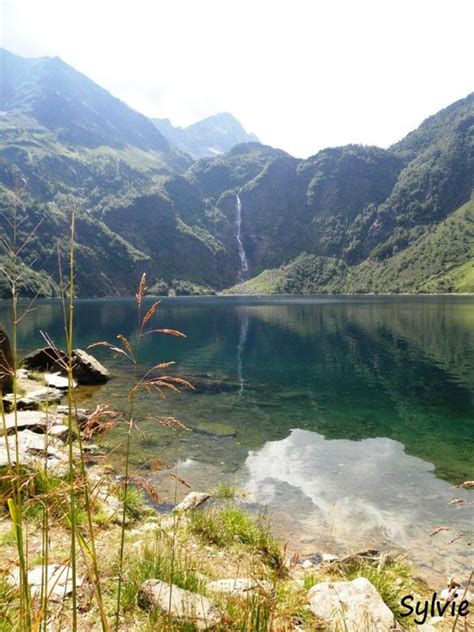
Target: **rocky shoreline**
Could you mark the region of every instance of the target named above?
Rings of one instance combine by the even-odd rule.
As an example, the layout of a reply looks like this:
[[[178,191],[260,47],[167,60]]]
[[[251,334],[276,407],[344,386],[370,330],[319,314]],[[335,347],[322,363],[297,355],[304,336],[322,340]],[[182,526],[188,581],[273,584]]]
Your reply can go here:
[[[160,542],[160,546],[178,547],[180,556],[198,566],[199,584],[194,591],[167,580],[162,574],[144,579],[137,585],[133,609],[137,621],[151,611],[171,619],[177,627],[192,624],[195,629],[232,630],[229,613],[236,604],[243,609],[250,599],[263,605],[274,604],[276,609],[295,608],[289,619],[282,614],[276,614],[270,630],[306,630],[385,631],[402,629],[400,615],[392,611],[375,585],[383,586],[382,580],[391,582],[390,589],[401,598],[404,590],[412,590],[420,599],[430,594],[429,588],[401,575],[397,577],[398,560],[376,550],[368,550],[340,558],[322,552],[286,561],[283,553],[277,567],[263,547],[249,546],[244,532],[236,531],[228,546],[221,546],[219,537],[207,535],[198,522],[208,515],[218,520],[226,516],[232,501],[211,493],[190,492],[169,514],[159,514],[148,506],[140,517],[124,513],[124,500],[118,492],[116,473],[92,460],[87,469],[88,482],[93,490],[104,541],[99,540],[105,554],[110,555],[116,545],[118,533],[125,519],[128,550],[146,556],[150,542]],[[50,476],[61,477],[68,472],[68,440],[73,439],[73,453],[78,460],[101,452],[91,439],[101,423],[100,410],[70,409],[61,403],[69,386],[108,379],[108,372],[91,356],[80,350],[75,351],[74,384],[62,375],[63,358],[43,349],[29,355],[17,375],[18,396],[5,395],[3,421],[0,431],[0,469],[16,463],[16,453],[22,468],[46,468]],[[69,598],[72,590],[70,566],[55,555],[53,546],[48,565],[33,565],[27,573],[33,599],[38,596],[42,585],[46,585],[52,613],[62,612],[61,604]],[[453,618],[429,615],[419,626],[410,619],[418,631],[431,632],[451,629]],[[463,599],[473,600],[471,593],[454,582],[439,595],[443,603],[457,604]],[[6,571],[7,582],[15,588],[19,583],[19,568],[11,561]],[[84,566],[77,582],[85,596],[92,589]],[[95,629],[92,615],[85,606],[82,616],[84,629]],[[63,526],[59,524],[51,530],[60,541],[64,537]],[[4,537],[11,525],[7,519],[1,519],[0,532]],[[7,546],[6,555],[0,556],[0,568],[13,558]],[[124,619],[120,629],[140,629]],[[64,621],[58,614],[58,626],[50,629],[68,629]],[[240,510],[233,508],[235,521],[242,520]],[[197,562],[206,559],[202,569]],[[147,486],[142,486],[146,499]]]

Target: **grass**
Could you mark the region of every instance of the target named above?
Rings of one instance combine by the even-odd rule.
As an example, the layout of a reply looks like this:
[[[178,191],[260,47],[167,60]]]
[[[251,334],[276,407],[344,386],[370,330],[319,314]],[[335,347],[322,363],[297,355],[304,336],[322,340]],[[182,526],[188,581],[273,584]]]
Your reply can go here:
[[[19,618],[19,601],[18,590],[14,589],[9,583],[5,574],[0,574],[0,632],[15,632],[18,630]]]
[[[438,279],[440,285],[442,283],[451,288],[451,291],[462,293],[474,293],[474,261],[471,260],[451,270]]]
[[[44,374],[45,376],[44,372],[39,371],[35,370],[30,370],[28,373],[29,378],[36,381],[43,383],[45,383]]]
[[[126,519],[133,522],[141,519],[153,512],[147,505],[141,492],[132,486],[128,486],[125,491],[123,486],[116,487],[116,494],[119,500],[124,503]]]
[[[265,516],[252,517],[238,507],[230,505],[218,510],[208,511],[194,511],[190,513],[190,531],[209,543],[222,547],[237,545],[242,545],[256,553],[269,567],[278,572],[284,574],[285,570],[284,555],[280,546],[271,534],[268,522]]]
[[[266,632],[271,629],[274,608],[273,599],[269,597],[264,597],[255,593],[250,593],[244,603],[240,600],[236,600],[228,604],[227,609],[227,613],[230,619],[234,624],[230,629],[243,632],[251,631],[260,632]]]
[[[369,580],[379,593],[385,603],[393,613],[395,617],[400,624],[406,625],[407,621],[407,617],[401,618],[401,598],[408,594],[415,594],[419,593],[419,587],[413,578],[411,564],[405,559],[401,557],[393,560],[389,560],[382,568],[368,563],[358,563],[350,565],[346,567],[340,567],[339,572],[343,580],[350,581],[359,577],[364,577]]]
[[[414,595],[419,595],[425,592],[425,588],[414,580],[411,564],[403,557],[389,558],[383,566],[362,560],[346,564],[336,562],[326,567],[322,566],[318,572],[306,575],[304,579],[304,588],[306,592],[315,585],[324,581],[351,581],[359,577],[367,578],[379,593],[384,602],[393,613],[398,623],[404,628],[408,625],[413,624],[413,617],[401,617],[401,601],[402,597],[409,594]]]
[[[186,590],[205,594],[205,583],[199,576],[189,555],[183,549],[173,548],[172,544],[167,537],[157,536],[153,543],[148,543],[139,549],[136,556],[127,560],[124,571],[123,608],[130,610],[135,606],[140,588],[144,581],[150,579],[158,579],[175,585]]]
[[[225,482],[220,482],[214,489],[212,492],[212,497],[222,500],[235,500],[238,496],[242,496],[245,494],[239,490],[236,486]]]

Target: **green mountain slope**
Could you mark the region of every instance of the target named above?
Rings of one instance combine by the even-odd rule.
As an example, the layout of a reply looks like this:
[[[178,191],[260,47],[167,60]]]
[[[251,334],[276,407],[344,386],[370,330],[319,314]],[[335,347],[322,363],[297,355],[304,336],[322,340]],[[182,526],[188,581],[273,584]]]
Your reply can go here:
[[[390,292],[474,292],[474,202],[469,202],[440,223],[432,230],[426,231],[408,247],[395,255],[383,260],[372,257],[356,266],[350,267],[340,259],[325,257],[304,253],[278,269],[266,270],[252,280],[234,287],[232,291],[236,293],[288,293],[292,294]]]
[[[132,294],[141,272],[147,272],[150,284],[162,291],[218,291],[233,287],[241,277],[248,280],[238,291],[292,292],[471,291],[473,274],[472,193],[474,189],[474,93],[434,115],[404,139],[388,149],[355,145],[325,149],[304,161],[254,141],[238,144],[225,154],[195,161],[167,140],[150,121],[57,58],[25,59],[0,49],[0,231],[7,236],[13,212],[15,188],[24,190],[21,203],[27,217],[20,231],[25,235],[41,221],[36,236],[23,251],[25,291],[55,294],[58,286],[57,249],[65,253],[71,210],[77,215],[77,292],[83,296]],[[233,134],[233,122],[225,115],[192,126],[198,143],[209,143],[220,124],[221,139],[233,143],[241,132]],[[0,246],[0,265],[8,266],[4,244]],[[8,293],[2,280],[0,295]]]

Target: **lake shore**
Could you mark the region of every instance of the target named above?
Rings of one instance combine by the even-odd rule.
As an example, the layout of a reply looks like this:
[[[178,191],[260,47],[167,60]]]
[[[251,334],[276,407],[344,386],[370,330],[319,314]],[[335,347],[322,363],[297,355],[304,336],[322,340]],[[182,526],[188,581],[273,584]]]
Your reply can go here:
[[[150,588],[160,582],[173,586],[175,591],[188,590],[195,600],[205,599],[216,625],[205,622],[204,627],[233,630],[238,624],[250,625],[257,610],[274,630],[330,630],[332,618],[325,620],[323,610],[312,602],[314,592],[337,583],[339,590],[361,580],[371,582],[364,588],[373,592],[371,611],[384,606],[386,617],[394,616],[404,627],[414,624],[414,618],[405,618],[401,600],[408,595],[421,601],[442,590],[439,586],[429,586],[403,556],[370,548],[354,552],[352,543],[346,542],[346,552],[338,555],[325,551],[323,541],[313,540],[318,548],[304,553],[282,544],[288,537],[275,538],[270,517],[245,510],[245,493],[224,482],[205,492],[189,492],[188,485],[173,469],[168,472],[171,483],[166,491],[132,474],[125,503],[122,491],[123,475],[111,466],[99,445],[94,444],[87,410],[76,409],[77,433],[83,433],[82,443],[73,442],[77,468],[82,460],[86,465],[86,477],[80,485],[90,490],[93,506],[92,520],[96,553],[101,562],[100,579],[107,595],[106,606],[112,616],[116,583],[115,555],[123,533],[125,538],[124,592],[126,596],[126,608],[119,625],[120,630],[141,630],[150,620],[171,630],[182,630],[186,619],[202,630],[201,624],[175,604],[172,617]],[[18,434],[26,477],[47,458],[45,486],[54,492],[42,498],[33,492],[25,498],[28,508],[25,529],[29,532],[27,550],[31,576],[67,573],[70,530],[60,508],[68,486],[65,468],[68,428],[66,423],[67,407],[54,405],[45,409],[17,414]],[[5,616],[14,618],[17,567],[14,561],[16,549],[11,520],[4,514],[0,521],[0,588]],[[80,586],[80,629],[94,629],[99,622],[92,600],[93,587],[88,564],[79,560],[77,569]],[[70,599],[69,584],[57,577],[47,605],[54,620],[51,629],[61,631],[71,622],[66,608]],[[24,398],[34,399],[41,375],[29,376],[23,371],[19,384]],[[51,513],[48,529],[48,556],[45,562],[40,506],[46,503]],[[436,620],[432,630],[448,630],[451,620]],[[35,439],[48,450],[27,452]],[[33,600],[40,590],[39,584],[31,583]],[[86,525],[79,522],[79,530],[86,532]],[[5,415],[4,428],[8,429],[9,417]]]

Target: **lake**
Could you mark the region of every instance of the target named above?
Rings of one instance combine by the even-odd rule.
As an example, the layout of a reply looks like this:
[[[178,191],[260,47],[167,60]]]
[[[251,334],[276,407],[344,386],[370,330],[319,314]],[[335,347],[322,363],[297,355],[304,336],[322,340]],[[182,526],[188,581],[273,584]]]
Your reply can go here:
[[[141,433],[133,433],[133,467],[171,493],[162,473],[153,472],[157,457],[176,464],[179,473],[195,490],[207,490],[224,480],[248,492],[243,502],[255,511],[265,505],[277,532],[287,540],[290,549],[304,554],[319,551],[342,553],[370,547],[404,551],[415,561],[421,574],[433,582],[444,582],[449,574],[466,575],[472,548],[473,492],[452,487],[474,477],[474,299],[470,297],[243,297],[165,298],[161,304],[152,325],[185,331],[187,339],[152,334],[143,339],[138,368],[140,374],[159,361],[176,360],[176,373],[194,382],[197,390],[161,398],[140,396],[135,410]],[[76,346],[84,347],[98,340],[116,341],[117,333],[132,339],[138,325],[133,299],[114,300],[82,300],[76,302]],[[79,402],[90,407],[103,400],[125,410],[132,371],[124,361],[99,348],[93,353],[110,368],[114,378],[100,389],[80,389]],[[61,345],[63,336],[62,309],[58,302],[39,302],[36,310],[20,323],[19,345],[23,353],[44,344],[39,331],[44,329]],[[149,416],[173,414],[194,431],[174,433],[157,425]],[[123,423],[105,438],[106,445],[118,448],[113,457],[118,465],[125,431]],[[8,304],[0,303],[0,320],[7,321]],[[450,530],[429,537],[440,526]],[[454,499],[463,499],[465,504],[447,504]]]

